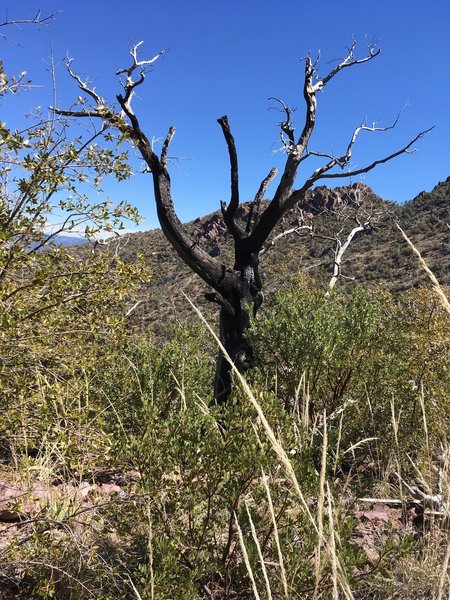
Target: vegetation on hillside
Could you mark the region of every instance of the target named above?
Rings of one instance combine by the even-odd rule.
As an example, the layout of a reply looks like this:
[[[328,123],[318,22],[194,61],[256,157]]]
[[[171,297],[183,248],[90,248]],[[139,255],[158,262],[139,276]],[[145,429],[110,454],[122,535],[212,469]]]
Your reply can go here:
[[[383,200],[367,187],[359,184],[363,191],[363,206],[380,212],[383,218],[370,230],[355,237],[345,253],[342,265],[342,276],[336,285],[349,292],[357,285],[383,285],[395,293],[425,284],[428,279],[396,227],[397,221],[418,247],[429,265],[442,284],[450,285],[448,265],[450,255],[448,242],[450,215],[450,178],[435,187],[430,193],[422,192],[418,197],[403,205]],[[183,295],[184,291],[207,314],[214,314],[214,307],[203,298],[207,287],[195,277],[171,249],[160,229],[146,232],[129,234],[115,242],[124,260],[133,262],[140,255],[155,275],[136,297],[143,301],[136,313],[143,326],[151,325],[152,329],[165,340],[168,333],[166,323],[192,319]],[[342,222],[342,206],[338,205],[326,211],[318,211],[312,206],[301,214],[294,209],[275,230],[273,238],[297,226],[301,217],[318,235],[313,236],[306,230],[279,238],[261,259],[261,272],[266,284],[266,302],[271,302],[273,292],[284,287],[291,277],[300,272],[310,275],[323,286],[327,286],[331,276],[335,244],[333,240],[344,225],[342,240],[355,223],[353,214],[347,210],[347,222]],[[218,212],[198,219],[186,225],[187,230],[210,253],[232,260],[232,244]],[[322,188],[314,193],[317,203],[323,203],[333,190]],[[350,187],[337,188],[336,197],[344,199]],[[165,263],[164,275],[159,277],[157,268],[160,261]]]
[[[30,364],[27,385],[3,390],[4,406],[2,480],[20,489],[19,481],[27,483],[9,508],[18,520],[2,525],[2,587],[32,598],[284,598],[444,598],[450,584],[446,575],[447,528],[445,514],[449,491],[448,403],[450,342],[448,318],[432,294],[423,288],[395,298],[388,292],[358,288],[351,297],[336,293],[327,300],[313,282],[300,280],[278,295],[270,310],[254,323],[258,365],[248,391],[239,386],[226,408],[209,408],[215,342],[202,326],[179,329],[161,349],[150,337],[107,322],[104,311],[91,312],[92,327],[101,325],[109,337],[78,345],[75,354],[67,339],[48,350],[47,362]],[[415,501],[403,484],[416,485],[429,497],[437,499],[433,510]],[[40,338],[29,336],[28,352],[40,350]],[[99,495],[104,482],[116,482],[110,495]],[[36,481],[45,485],[46,494],[36,499]],[[374,510],[363,499],[373,498]],[[49,368],[51,358],[60,365]]]

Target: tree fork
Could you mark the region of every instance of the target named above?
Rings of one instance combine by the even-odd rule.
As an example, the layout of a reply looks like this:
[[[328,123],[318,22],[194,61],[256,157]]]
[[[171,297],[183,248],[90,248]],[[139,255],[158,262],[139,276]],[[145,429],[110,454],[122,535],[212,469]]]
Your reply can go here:
[[[70,117],[91,119],[97,117],[107,126],[115,128],[136,146],[151,172],[155,199],[159,221],[164,234],[181,259],[215,291],[205,297],[220,305],[220,338],[239,371],[244,373],[253,363],[253,351],[246,337],[250,322],[250,309],[255,315],[263,300],[261,280],[259,274],[259,256],[275,227],[286,213],[295,206],[301,207],[306,198],[306,193],[318,180],[354,176],[366,173],[378,166],[413,150],[413,144],[431,130],[422,131],[401,148],[358,169],[348,169],[356,141],[361,132],[386,131],[395,127],[398,117],[392,126],[383,128],[361,124],[355,129],[343,154],[339,155],[310,151],[308,147],[315,127],[317,100],[316,95],[339,73],[351,67],[367,63],[378,57],[381,51],[370,45],[366,56],[357,60],[354,54],[356,44],[354,39],[346,55],[325,77],[319,77],[317,71],[317,59],[314,63],[309,55],[305,59],[303,94],[306,106],[304,122],[300,136],[296,139],[291,108],[279,98],[273,98],[282,108],[285,118],[280,124],[280,134],[287,156],[274,197],[260,214],[261,202],[269,184],[278,175],[275,169],[263,180],[251,206],[246,225],[242,226],[235,218],[239,202],[238,159],[233,135],[226,115],[218,119],[227,145],[230,163],[231,195],[229,204],[221,203],[224,222],[234,241],[235,259],[233,268],[227,267],[202,249],[190,237],[176,215],[171,195],[170,177],[167,168],[167,153],[176,129],[170,128],[163,145],[161,156],[157,156],[141,128],[131,105],[135,89],[144,82],[147,69],[152,67],[164,51],[147,60],[138,60],[137,51],[142,42],[131,48],[132,65],[116,72],[122,78],[123,94],[118,96],[121,112],[108,108],[97,92],[72,71],[69,61],[68,71],[93,107],[76,110],[51,109],[57,114]],[[219,405],[227,401],[232,389],[231,367],[221,354],[217,362],[214,398]],[[300,164],[312,156],[325,163],[313,171],[298,189],[294,188]]]

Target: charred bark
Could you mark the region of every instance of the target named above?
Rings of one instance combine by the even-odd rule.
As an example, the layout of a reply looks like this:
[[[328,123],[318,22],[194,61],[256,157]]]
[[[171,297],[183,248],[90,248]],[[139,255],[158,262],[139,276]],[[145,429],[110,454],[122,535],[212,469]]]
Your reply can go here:
[[[131,106],[135,88],[144,82],[147,68],[151,68],[164,51],[148,60],[138,60],[137,52],[141,42],[130,50],[132,65],[117,72],[122,78],[123,94],[118,96],[121,112],[109,108],[97,92],[72,71],[69,60],[67,70],[78,86],[94,105],[93,109],[70,110],[52,109],[57,114],[69,117],[99,118],[105,127],[114,127],[137,148],[151,173],[158,216],[163,233],[183,261],[216,292],[207,294],[208,299],[220,304],[220,339],[237,369],[242,373],[252,366],[253,351],[246,337],[251,320],[249,310],[255,314],[263,300],[258,258],[272,231],[288,210],[303,203],[307,192],[319,179],[349,177],[369,172],[377,166],[412,150],[413,144],[428,131],[421,132],[404,147],[361,168],[349,169],[353,149],[360,132],[386,131],[395,127],[398,118],[391,127],[380,128],[363,123],[355,129],[342,156],[310,151],[308,147],[315,125],[316,117],[317,94],[340,72],[349,67],[366,63],[378,56],[381,51],[369,46],[367,55],[359,60],[354,56],[354,40],[346,55],[325,77],[319,77],[316,68],[318,64],[306,56],[303,93],[306,107],[303,129],[296,140],[292,118],[293,110],[281,100],[274,98],[284,114],[280,127],[280,135],[287,157],[278,185],[272,200],[260,215],[261,202],[269,184],[278,173],[274,168],[262,182],[252,204],[245,227],[237,221],[236,215],[239,204],[238,158],[234,140],[226,115],[218,119],[227,145],[230,160],[231,192],[229,204],[221,203],[223,219],[235,245],[235,263],[231,269],[210,256],[191,239],[176,215],[171,195],[170,177],[167,168],[168,150],[175,133],[175,127],[170,127],[159,157],[143,132]],[[215,403],[222,404],[229,398],[232,387],[231,366],[221,354],[217,362],[214,397]],[[325,163],[310,174],[299,188],[294,188],[300,164],[312,156],[321,159]]]
[[[222,304],[220,314],[220,339],[227,353],[240,373],[244,373],[253,366],[254,355],[252,346],[247,338],[247,333],[251,323],[250,312],[255,316],[263,301],[262,285],[259,273],[258,258],[253,255],[247,255],[238,247],[242,244],[236,243],[236,258],[234,270],[240,273],[238,284],[229,298]],[[214,403],[221,405],[227,401],[232,391],[232,367],[221,351],[217,361],[214,388]]]

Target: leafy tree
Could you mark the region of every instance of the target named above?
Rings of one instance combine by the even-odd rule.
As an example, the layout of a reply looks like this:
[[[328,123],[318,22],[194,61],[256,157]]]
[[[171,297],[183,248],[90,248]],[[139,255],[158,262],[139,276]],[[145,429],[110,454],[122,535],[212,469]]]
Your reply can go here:
[[[124,329],[127,302],[131,298],[137,282],[146,279],[146,271],[141,264],[125,265],[117,255],[111,256],[101,248],[87,247],[85,252],[77,255],[57,245],[57,235],[64,233],[81,233],[90,238],[103,231],[112,232],[123,227],[122,220],[128,218],[138,221],[138,213],[128,202],[92,201],[93,192],[97,195],[104,175],[112,175],[119,181],[131,175],[126,153],[119,151],[114,135],[104,136],[102,131],[70,131],[67,120],[36,110],[29,118],[29,124],[20,130],[5,123],[0,124],[0,377],[1,408],[10,424],[41,432],[49,425],[49,420],[42,417],[60,391],[60,385],[73,378],[76,368],[93,359],[94,349],[101,339],[105,348],[116,345]],[[14,102],[17,92],[26,90],[29,84],[24,73],[9,77],[0,63],[0,97],[2,102]],[[0,26],[24,23],[43,25],[50,20],[39,13],[33,19],[3,22]],[[100,145],[96,142],[100,136],[110,145]],[[26,409],[20,409],[21,398],[26,400]],[[29,402],[39,396],[43,402]]]

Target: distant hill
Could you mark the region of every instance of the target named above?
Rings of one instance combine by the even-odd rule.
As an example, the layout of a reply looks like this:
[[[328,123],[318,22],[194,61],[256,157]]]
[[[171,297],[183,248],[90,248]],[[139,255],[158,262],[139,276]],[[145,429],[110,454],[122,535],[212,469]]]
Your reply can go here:
[[[31,243],[29,247],[33,249],[39,246],[38,252],[44,251],[53,245],[61,247],[68,247],[79,246],[87,243],[88,241],[85,237],[81,237],[77,235],[55,235],[51,240],[41,247],[41,242],[36,241]],[[43,235],[49,235],[48,233]]]
[[[56,245],[66,247],[76,246],[87,243],[87,239],[76,235],[56,235],[53,239],[53,241]]]
[[[271,238],[302,223],[312,227],[314,236],[307,229],[278,239],[261,259],[261,268],[265,283],[265,297],[269,302],[271,292],[283,286],[291,274],[308,273],[326,286],[330,278],[335,243],[331,238],[338,236],[343,243],[348,233],[356,224],[356,216],[362,221],[371,212],[374,216],[374,225],[354,239],[345,255],[342,265],[342,276],[337,285],[348,288],[357,284],[375,285],[383,283],[395,292],[407,289],[426,281],[426,277],[395,225],[397,221],[412,240],[442,284],[450,285],[449,259],[450,255],[450,177],[444,182],[440,183],[430,192],[422,192],[414,199],[402,205],[382,199],[369,188],[361,184],[337,188],[317,187],[308,194],[308,206],[301,212],[295,208],[277,227]],[[216,309],[202,298],[208,287],[182,263],[159,229],[141,233],[133,233],[121,237],[116,243],[121,256],[132,261],[142,253],[154,274],[153,281],[142,290],[143,303],[138,310],[143,324],[150,323],[157,333],[164,334],[167,324],[183,318],[190,309],[182,292],[186,294],[208,312]],[[220,211],[185,224],[194,240],[219,260],[229,264],[233,263],[233,252],[231,240],[224,226]],[[249,206],[244,204],[240,209],[240,218],[245,219]]]

